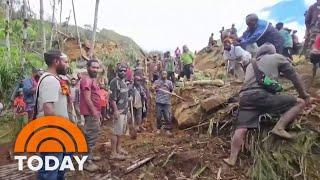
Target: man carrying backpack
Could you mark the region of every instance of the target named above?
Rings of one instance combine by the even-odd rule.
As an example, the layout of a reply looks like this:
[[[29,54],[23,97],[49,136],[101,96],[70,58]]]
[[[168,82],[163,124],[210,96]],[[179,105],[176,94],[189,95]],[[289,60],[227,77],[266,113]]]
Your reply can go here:
[[[230,157],[224,160],[226,163],[232,166],[236,164],[237,157],[243,143],[247,130],[253,128],[258,128],[258,123],[259,115],[266,113],[276,113],[283,114],[271,132],[283,138],[290,139],[295,137],[285,130],[286,126],[292,122],[304,108],[304,107],[310,103],[310,96],[307,94],[299,76],[295,71],[288,59],[281,55],[276,53],[275,45],[269,44],[263,44],[258,50],[256,60],[252,60],[252,63],[248,65],[246,72],[245,80],[240,93],[240,103],[239,112],[235,126],[236,129],[231,141],[231,150]],[[293,96],[278,94],[282,89],[281,85],[274,80],[278,78],[280,72],[288,79],[292,82],[300,97],[297,98]]]

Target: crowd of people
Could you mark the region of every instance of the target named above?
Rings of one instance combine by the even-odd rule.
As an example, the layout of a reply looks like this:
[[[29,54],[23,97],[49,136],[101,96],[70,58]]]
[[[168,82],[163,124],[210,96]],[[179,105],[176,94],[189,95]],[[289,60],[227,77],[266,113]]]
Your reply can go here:
[[[241,37],[238,37],[236,28],[232,25],[231,29],[224,30],[224,28],[220,31],[221,35],[221,40],[224,47],[224,51],[223,55],[227,65],[226,68],[227,72],[233,76],[240,81],[243,81],[244,77],[245,70],[251,59],[257,57],[257,52],[259,47],[266,43],[269,43],[275,46],[277,53],[282,55],[288,58],[293,62],[293,55],[298,54],[301,47],[301,43],[299,41],[296,30],[292,31],[290,28],[284,27],[284,23],[281,22],[277,23],[275,28],[271,23],[261,19],[255,14],[249,14],[246,18],[246,23],[248,27]]]
[[[167,135],[172,137],[171,95],[174,89],[177,71],[180,77],[186,76],[189,81],[192,77],[193,71],[194,55],[188,50],[187,46],[183,46],[183,53],[180,53],[179,47],[175,52],[175,57],[171,56],[170,52],[166,52],[163,56],[156,54],[152,57],[152,61],[147,64],[148,74],[139,60],[136,61],[133,69],[125,62],[118,63],[114,68],[108,68],[107,78],[107,82],[98,78],[98,74],[103,68],[98,60],[95,59],[87,60],[86,72],[79,73],[75,76],[68,74],[69,62],[67,55],[58,50],[50,51],[44,54],[44,60],[48,67],[46,71],[34,68],[31,77],[23,80],[19,88],[13,101],[14,118],[19,122],[19,129],[32,120],[42,116],[61,116],[72,121],[84,130],[85,135],[89,149],[88,159],[84,167],[85,170],[92,172],[99,170],[99,167],[93,162],[102,159],[93,153],[93,148],[97,141],[102,124],[108,121],[112,122],[112,126],[111,145],[112,149],[110,158],[117,160],[124,160],[128,157],[128,153],[122,146],[123,137],[129,129],[131,137],[145,130],[144,123],[146,120],[151,98],[151,92],[156,93],[156,133],[161,133],[163,129]],[[57,171],[41,171],[39,173],[39,179],[55,179],[63,176],[63,172]],[[55,156],[61,161],[63,153],[57,154],[50,154]],[[148,88],[147,82],[153,82],[152,87]],[[43,157],[49,154],[43,154]]]
[[[111,150],[111,159],[124,160],[129,157],[129,153],[122,147],[123,137],[128,129],[133,136],[145,130],[144,126],[150,106],[151,94],[155,94],[155,101],[156,133],[161,134],[163,130],[168,137],[173,137],[172,128],[171,98],[178,79],[193,80],[195,57],[185,44],[180,52],[179,46],[175,49],[173,57],[169,51],[163,54],[154,54],[145,67],[138,59],[135,63],[133,69],[125,62],[118,63],[115,68],[108,67],[107,72],[108,82],[98,80],[98,74],[102,68],[99,60],[93,59],[87,60],[87,73],[78,73],[75,78],[67,74],[69,64],[67,55],[58,50],[45,52],[44,60],[48,67],[46,71],[39,69],[34,69],[31,77],[24,80],[16,95],[13,103],[15,118],[19,121],[21,128],[29,121],[42,116],[62,116],[72,121],[83,128],[89,148],[88,159],[83,169],[93,172],[100,169],[94,162],[102,159],[92,152],[98,138],[102,123],[108,120],[112,121]],[[224,50],[223,56],[226,61],[226,68],[227,74],[231,74],[238,80],[243,83],[240,93],[240,105],[234,133],[231,142],[231,156],[223,161],[232,166],[236,164],[237,157],[244,142],[245,135],[248,129],[259,127],[259,116],[268,113],[283,114],[271,132],[276,135],[290,140],[295,136],[284,130],[312,100],[306,91],[300,78],[292,66],[292,54],[300,47],[296,32],[284,27],[284,23],[278,23],[275,28],[270,22],[259,19],[256,14],[251,14],[246,17],[247,30],[239,38],[234,23],[230,29],[220,31]],[[314,26],[318,26],[318,17],[320,4],[319,0],[311,7],[306,17],[307,32],[313,37]],[[280,74],[291,81],[300,97],[278,94],[284,88],[276,81]],[[320,61],[320,36],[316,35],[311,47],[310,56],[311,61],[314,65],[314,76]],[[58,179],[64,176],[63,171],[49,171],[39,170],[39,179]],[[212,33],[209,39],[209,47],[216,46]],[[49,154],[55,156],[60,160],[64,157],[64,153]],[[50,153],[42,153],[43,157]],[[148,86],[149,81],[152,85]]]
[[[270,22],[259,19],[256,14],[249,14],[246,18],[247,29],[241,38],[226,37],[226,39],[222,39],[224,44],[224,58],[228,61],[234,61],[234,64],[240,64],[238,68],[234,65],[234,75],[239,78],[242,73],[237,73],[237,69],[245,72],[244,81],[240,93],[239,110],[235,124],[235,129],[231,141],[231,150],[229,158],[223,159],[228,165],[233,166],[236,164],[237,158],[245,139],[246,134],[249,129],[261,127],[260,116],[268,113],[281,115],[278,121],[270,133],[286,139],[292,139],[296,136],[286,131],[287,126],[292,123],[305,108],[309,107],[312,102],[316,100],[308,94],[300,77],[292,65],[292,54],[298,52],[301,46],[295,31],[291,34],[291,29],[285,28],[283,22],[277,23],[275,28]],[[320,1],[318,0],[315,4],[310,7],[306,14],[306,39],[305,46],[308,50],[306,56],[314,64],[313,71],[313,77],[315,77],[317,68],[319,67],[320,57],[320,38],[319,29]],[[280,93],[283,89],[282,85],[276,81],[279,77],[279,74],[291,81],[299,96],[295,97],[290,95],[285,95]],[[250,63],[247,63],[248,58]],[[243,55],[250,54],[250,56]]]

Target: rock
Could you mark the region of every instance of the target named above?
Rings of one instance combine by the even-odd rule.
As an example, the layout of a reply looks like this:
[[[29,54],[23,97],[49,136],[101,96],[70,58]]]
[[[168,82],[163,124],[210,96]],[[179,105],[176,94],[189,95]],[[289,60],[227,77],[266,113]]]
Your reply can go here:
[[[202,108],[207,112],[215,109],[220,106],[227,101],[226,100],[226,99],[220,96],[215,95],[201,101],[201,108]]]

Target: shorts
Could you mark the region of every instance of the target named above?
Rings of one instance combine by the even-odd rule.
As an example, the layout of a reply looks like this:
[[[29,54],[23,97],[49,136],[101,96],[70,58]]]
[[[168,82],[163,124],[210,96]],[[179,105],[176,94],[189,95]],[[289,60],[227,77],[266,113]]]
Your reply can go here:
[[[127,129],[127,121],[128,117],[127,114],[120,114],[119,117],[119,119],[114,118],[113,123],[113,134],[119,136],[120,136],[124,135]]]
[[[294,106],[295,106],[297,102],[297,98],[293,97],[294,96],[275,94],[271,94],[263,90],[259,90],[257,91],[253,91],[244,95],[240,97],[240,106],[238,116],[234,126],[237,128],[257,128],[259,124],[259,116],[266,113],[279,114],[283,114]]]
[[[192,64],[187,64],[189,65],[184,65],[183,68],[183,77],[186,76],[188,80],[189,80],[191,76],[193,73],[193,69]]]
[[[316,64],[320,63],[320,54],[318,54],[310,53],[310,59],[311,63]]]

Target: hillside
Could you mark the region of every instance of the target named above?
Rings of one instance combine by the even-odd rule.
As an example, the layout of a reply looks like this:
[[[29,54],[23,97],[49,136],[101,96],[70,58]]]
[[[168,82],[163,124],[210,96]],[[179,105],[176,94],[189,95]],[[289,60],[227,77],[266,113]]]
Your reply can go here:
[[[99,59],[106,60],[117,61],[126,60],[130,62],[136,59],[142,58],[144,55],[140,52],[142,52],[141,48],[131,38],[122,35],[112,30],[104,29],[96,33],[96,47],[95,52]],[[80,38],[82,43],[86,42],[91,39],[91,30],[80,27],[78,27],[79,29]],[[76,27],[74,26],[70,26],[62,29],[71,37],[77,38]]]

